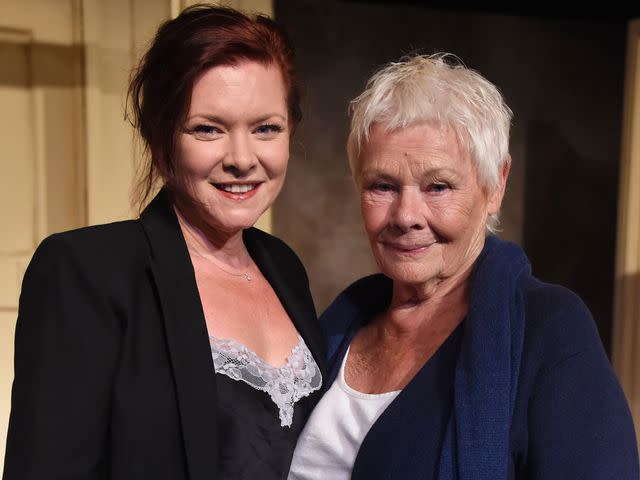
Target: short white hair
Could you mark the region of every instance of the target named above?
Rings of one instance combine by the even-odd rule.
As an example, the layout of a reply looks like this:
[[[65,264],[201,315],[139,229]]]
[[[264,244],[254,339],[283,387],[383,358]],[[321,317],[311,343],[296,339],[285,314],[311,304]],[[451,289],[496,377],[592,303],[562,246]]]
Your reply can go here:
[[[499,185],[501,170],[510,159],[508,149],[512,111],[506,104],[498,88],[477,72],[468,68],[454,55],[445,52],[432,55],[413,55],[385,65],[370,78],[363,92],[350,103],[351,125],[347,146],[347,151],[352,174],[355,179],[360,169],[359,158],[362,147],[369,139],[370,131],[374,123],[383,124],[389,130],[404,128],[417,123],[431,122],[452,128],[462,149],[469,153],[478,173],[481,186],[487,191],[494,191]],[[499,221],[497,213],[487,220],[487,230],[495,231]]]

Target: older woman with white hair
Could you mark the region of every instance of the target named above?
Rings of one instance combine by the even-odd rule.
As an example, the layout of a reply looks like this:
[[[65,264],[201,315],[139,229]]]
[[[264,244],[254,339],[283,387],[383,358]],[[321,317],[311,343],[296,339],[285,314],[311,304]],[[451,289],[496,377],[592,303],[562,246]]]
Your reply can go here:
[[[562,287],[541,282],[532,275],[528,260],[519,247],[490,235],[495,232],[511,161],[508,151],[509,128],[512,114],[495,85],[446,54],[412,57],[385,66],[369,80],[366,90],[352,102],[352,122],[348,145],[349,162],[360,197],[365,230],[381,273],[361,279],[342,292],[322,316],[330,368],[328,388],[306,425],[296,447],[288,479],[304,479],[587,479],[638,480],[636,439],[628,405],[609,362],[588,309],[574,293]]]

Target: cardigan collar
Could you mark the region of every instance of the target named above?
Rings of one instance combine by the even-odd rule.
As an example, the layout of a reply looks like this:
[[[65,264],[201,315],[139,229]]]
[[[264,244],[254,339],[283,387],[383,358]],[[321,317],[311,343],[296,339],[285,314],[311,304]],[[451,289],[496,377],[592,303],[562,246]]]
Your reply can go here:
[[[531,274],[530,264],[524,252],[514,243],[499,240],[495,237],[487,237],[483,251],[475,263],[470,283],[468,311],[460,353],[456,364],[453,413],[446,432],[440,461],[440,480],[488,480],[507,478],[509,462],[509,434],[518,386],[525,328],[524,299],[520,281]]]
[[[189,478],[196,480],[209,480],[216,478],[218,461],[218,437],[211,434],[217,431],[217,418],[216,414],[217,394],[213,363],[206,324],[193,269],[188,250],[172,205],[169,193],[163,188],[142,213],[140,220],[149,242],[151,251],[150,266],[165,324],[167,344],[175,382]],[[304,319],[309,318],[309,312],[291,292],[290,286],[279,272],[266,247],[259,239],[259,233],[253,229],[243,231],[243,239],[252,258],[272,287],[324,373],[323,348],[313,334],[314,325]],[[316,312],[311,312],[314,321]]]

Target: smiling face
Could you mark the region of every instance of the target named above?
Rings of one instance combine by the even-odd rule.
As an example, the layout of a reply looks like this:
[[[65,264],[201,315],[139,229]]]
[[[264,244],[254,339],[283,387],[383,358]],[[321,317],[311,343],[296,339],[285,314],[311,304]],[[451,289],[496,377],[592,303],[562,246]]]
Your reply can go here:
[[[289,129],[285,87],[278,66],[266,65],[251,61],[246,61],[234,66],[217,66],[205,71],[194,83],[190,106],[182,130],[178,132],[177,149],[177,161],[190,186],[189,194],[195,202],[199,219],[217,231],[232,235],[253,225],[264,211],[271,205],[282,188],[289,155]]]
[[[460,149],[457,139],[452,129],[428,123],[419,124],[388,132],[381,124],[375,124],[371,131],[369,142],[364,145],[359,162],[360,170],[355,173],[361,196],[361,208],[365,226],[374,256],[382,272],[395,281],[415,285],[437,285],[443,281],[464,281],[484,244],[486,219],[489,214],[498,211],[502,197],[502,188],[487,195],[480,186],[476,170],[468,154]]]

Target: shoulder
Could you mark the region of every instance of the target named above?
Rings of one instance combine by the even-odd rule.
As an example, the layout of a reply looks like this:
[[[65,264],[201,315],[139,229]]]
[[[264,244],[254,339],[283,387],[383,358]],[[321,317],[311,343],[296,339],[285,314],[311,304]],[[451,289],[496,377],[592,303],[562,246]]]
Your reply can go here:
[[[111,317],[115,306],[121,307],[125,301],[136,294],[137,290],[131,285],[146,281],[146,262],[148,258],[148,248],[145,244],[145,238],[139,223],[135,221],[126,221],[106,225],[92,226],[51,235],[43,240],[36,250],[24,275],[20,296],[19,317],[20,331],[27,331],[31,328],[50,321],[52,325],[62,322],[75,322],[79,324],[96,325],[93,321],[99,319],[99,324],[106,325],[102,320]]]
[[[511,301],[516,309],[522,309],[524,314],[524,353],[532,355],[535,360],[551,363],[588,349],[603,349],[595,324],[587,307],[577,294],[562,286],[543,282],[533,276],[528,259],[522,249],[514,243],[503,241],[495,237],[487,237],[484,249],[476,265],[474,273],[474,285],[470,292],[470,302],[485,302],[488,295],[516,295]]]
[[[545,283],[532,277],[521,282],[525,312],[525,328],[521,362],[520,391],[526,397],[535,396],[537,392],[555,389],[559,392],[580,391],[585,389],[582,379],[586,377],[602,386],[610,384],[612,390],[618,391],[619,387],[592,316],[587,307],[577,294],[564,287]]]
[[[596,325],[588,308],[579,296],[570,290],[559,285],[544,283],[532,276],[528,275],[522,278],[519,283],[523,297],[525,313],[525,342],[529,345],[529,350],[545,357],[547,364],[560,361],[583,351],[594,349],[599,350],[603,349]]]
[[[553,478],[589,478],[594,472],[607,471],[606,478],[637,478],[637,459],[633,424],[624,394],[608,359],[591,315],[586,305],[574,292],[557,285],[547,284],[531,277],[521,283],[525,307],[525,335],[512,434],[520,449],[526,449],[527,464]],[[585,457],[586,450],[594,454]]]
[[[54,234],[44,239],[37,248],[27,269],[26,276],[36,271],[63,270],[73,270],[89,277],[105,276],[110,272],[120,272],[128,275],[132,267],[138,268],[141,260],[148,258],[148,247],[144,233],[139,222],[135,220],[114,223],[87,227]]]
[[[567,288],[560,285],[543,282],[531,275],[523,275],[519,282],[519,286],[524,295],[525,305],[527,309],[527,313],[545,317],[546,316],[570,313],[581,315],[589,314],[587,307],[577,294]]]
[[[144,242],[144,234],[139,222],[135,219],[107,224],[90,226],[54,234],[44,239],[40,244],[39,249],[70,249],[81,254],[86,251],[101,252],[118,249],[127,244],[129,250],[138,246]]]

